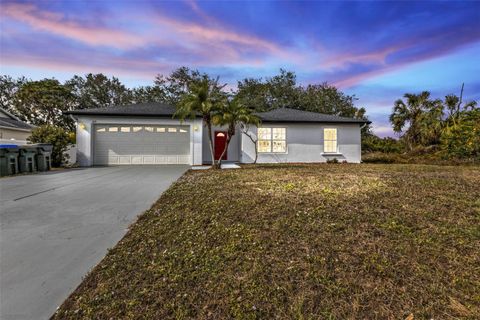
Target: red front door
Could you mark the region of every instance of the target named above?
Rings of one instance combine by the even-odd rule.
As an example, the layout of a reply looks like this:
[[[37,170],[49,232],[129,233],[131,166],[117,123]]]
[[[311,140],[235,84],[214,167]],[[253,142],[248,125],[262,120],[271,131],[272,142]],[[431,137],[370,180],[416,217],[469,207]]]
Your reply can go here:
[[[223,131],[215,131],[214,136],[214,154],[215,160],[219,160],[224,149],[226,144],[227,134],[227,132]],[[225,152],[225,154],[222,160],[227,160],[227,152]]]

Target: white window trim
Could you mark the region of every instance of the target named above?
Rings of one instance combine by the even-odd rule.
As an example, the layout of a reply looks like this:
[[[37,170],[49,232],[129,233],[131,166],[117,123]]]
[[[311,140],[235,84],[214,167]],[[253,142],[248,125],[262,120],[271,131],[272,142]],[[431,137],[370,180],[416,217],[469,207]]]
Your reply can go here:
[[[288,138],[287,127],[278,126],[272,127],[267,127],[264,126],[257,128],[257,150],[258,154],[288,154],[288,145],[287,140]],[[265,140],[259,138],[258,129],[260,128],[270,128],[271,130],[271,135],[270,139],[271,145],[271,149],[272,151],[268,152],[264,152],[258,151],[258,144],[260,140]],[[273,129],[276,128],[280,128],[285,129],[285,152],[273,152],[273,141],[274,141],[273,136]],[[282,140],[278,140],[278,139],[275,141],[284,141]]]
[[[323,138],[322,147],[323,145],[322,155],[341,155],[340,151],[339,153],[338,135],[338,128],[336,127],[324,127],[323,130]],[[336,141],[335,139],[336,145],[336,150],[333,152],[326,152],[325,149],[325,140],[326,142],[325,135],[325,129],[335,129],[336,131]],[[330,141],[334,141],[332,140],[327,140]]]

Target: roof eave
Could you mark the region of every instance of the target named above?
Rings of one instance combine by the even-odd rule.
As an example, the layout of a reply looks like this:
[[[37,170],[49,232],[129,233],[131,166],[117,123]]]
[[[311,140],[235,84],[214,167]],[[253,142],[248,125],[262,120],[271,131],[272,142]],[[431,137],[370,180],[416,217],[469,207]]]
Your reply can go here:
[[[131,117],[146,117],[173,118],[174,114],[140,114],[136,113],[136,114],[123,113],[119,112],[120,113],[111,112],[107,113],[97,112],[65,112],[64,114],[68,115],[77,116],[91,116],[89,115],[98,116],[110,116]],[[196,118],[201,118],[201,116],[197,114]]]
[[[0,128],[3,129],[13,130],[25,132],[31,132],[34,128],[35,127],[30,128],[30,129],[14,127],[2,126],[0,124]]]
[[[289,120],[265,120],[261,119],[262,124],[263,123],[305,123],[326,123],[345,124],[369,124],[372,122],[370,121],[340,121],[342,120],[334,121],[324,121],[326,120],[321,121],[309,120],[309,121]]]

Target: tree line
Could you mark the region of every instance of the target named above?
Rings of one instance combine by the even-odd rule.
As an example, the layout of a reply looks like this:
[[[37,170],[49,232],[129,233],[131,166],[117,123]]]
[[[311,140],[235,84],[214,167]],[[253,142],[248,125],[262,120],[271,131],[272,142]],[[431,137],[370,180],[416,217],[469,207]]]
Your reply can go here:
[[[480,109],[475,101],[463,101],[464,84],[462,86],[459,95],[451,94],[446,95],[444,99],[433,99],[430,92],[426,91],[417,94],[411,93],[406,93],[403,98],[395,101],[389,119],[394,132],[400,135],[400,140],[389,138],[381,139],[373,135],[366,135],[363,141],[364,151],[379,151],[387,153],[434,154],[446,158],[480,160]]]
[[[173,71],[168,75],[157,75],[151,85],[128,88],[117,77],[108,77],[102,74],[88,74],[84,76],[75,75],[70,79],[62,83],[55,79],[47,79],[35,81],[22,77],[15,79],[7,75],[0,76],[0,106],[25,121],[36,126],[48,124],[62,127],[67,130],[74,130],[74,121],[62,113],[74,109],[95,108],[149,102],[159,102],[176,106],[183,97],[188,94],[192,84],[201,81],[206,78],[219,81],[204,73],[183,66]],[[266,111],[281,107],[287,107],[342,116],[366,119],[366,113],[365,108],[359,108],[355,106],[356,97],[343,93],[335,87],[325,83],[317,85],[300,86],[297,82],[295,73],[281,69],[277,75],[269,78],[246,78],[237,82],[237,88],[227,93],[252,111]],[[226,91],[223,85],[221,90]]]

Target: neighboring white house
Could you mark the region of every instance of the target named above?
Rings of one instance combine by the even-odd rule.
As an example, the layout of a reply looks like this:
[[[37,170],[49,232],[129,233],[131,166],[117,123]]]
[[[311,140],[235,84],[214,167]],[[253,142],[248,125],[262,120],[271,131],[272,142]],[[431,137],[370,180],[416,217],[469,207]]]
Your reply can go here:
[[[77,120],[77,160],[80,166],[105,165],[162,164],[183,164],[198,165],[211,163],[211,158],[207,131],[200,117],[182,122],[172,117],[176,108],[160,103],[141,104],[94,109],[85,109],[68,112]],[[253,127],[249,129],[249,133],[258,138],[258,163],[303,162],[323,162],[335,158],[340,161],[359,163],[361,159],[361,127],[367,123],[363,120],[335,116],[286,108],[282,108],[257,114],[262,121],[259,128]],[[239,130],[230,143],[225,160],[243,163],[251,163],[255,157],[255,146],[249,138]],[[225,144],[226,132],[224,128],[214,127],[212,131],[216,160],[220,157]]]
[[[23,144],[27,143],[27,139],[31,134],[32,128],[34,127],[20,120],[16,117],[0,107],[0,144]]]

